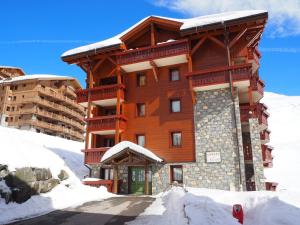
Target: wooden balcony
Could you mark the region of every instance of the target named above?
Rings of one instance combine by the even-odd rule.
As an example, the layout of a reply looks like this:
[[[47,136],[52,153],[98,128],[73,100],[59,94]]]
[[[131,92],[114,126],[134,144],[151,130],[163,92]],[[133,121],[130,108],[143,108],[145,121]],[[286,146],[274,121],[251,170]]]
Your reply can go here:
[[[260,103],[255,103],[251,108],[249,104],[241,104],[240,106],[240,110],[241,122],[244,123],[248,123],[250,118],[258,118],[261,131],[265,130],[268,126],[268,120],[269,114],[266,112],[267,108],[264,104]]]
[[[250,85],[250,81],[252,76],[251,64],[243,64],[245,65],[229,66],[222,67],[211,69],[202,70],[194,71],[185,75],[191,80],[192,86],[195,91],[201,91],[217,89],[224,88],[228,88],[230,85],[230,73],[232,78],[234,88],[235,87],[247,87]]]
[[[119,123],[119,128],[121,132],[125,129],[127,120],[124,116],[120,115],[121,116],[114,115],[112,116],[106,116],[94,117],[87,120],[87,131],[88,131],[95,134],[100,134],[105,135],[114,134],[116,131],[116,126],[117,120]]]
[[[264,82],[257,77],[253,77],[251,80],[251,85],[253,93],[253,100],[254,102],[258,102],[263,98],[264,94],[264,89],[265,85]]]
[[[272,152],[273,148],[271,146],[263,145],[262,146],[262,156],[264,167],[272,167],[273,163],[273,159]]]
[[[99,164],[101,159],[104,154],[110,147],[102,147],[100,148],[94,148],[82,150],[82,151],[84,154],[84,163],[87,164]]]
[[[270,140],[270,131],[267,129],[264,130],[260,133],[261,143],[264,144],[268,143]]]
[[[94,181],[83,181],[83,184],[95,187],[99,187],[102,186],[106,187],[108,192],[112,192],[113,190],[112,191],[113,187],[113,180],[96,180]]]
[[[120,99],[121,97],[121,102],[124,101],[124,92],[125,86],[121,84],[122,85],[116,84],[112,84],[114,85],[109,85],[101,86],[89,89],[80,90],[76,92],[77,96],[77,102],[81,105],[85,107],[87,107],[88,99],[88,95],[90,92],[90,99],[93,103],[98,105],[101,106],[112,106],[117,104],[117,91],[121,89],[121,94]]]
[[[173,65],[187,62],[186,56],[189,52],[189,47],[188,40],[180,40],[176,41],[168,42],[160,44],[155,46],[145,47],[132,50],[127,50],[123,52],[116,54],[117,62],[126,72],[132,72],[142,70],[151,69],[152,67],[151,62],[154,62],[157,67]]]

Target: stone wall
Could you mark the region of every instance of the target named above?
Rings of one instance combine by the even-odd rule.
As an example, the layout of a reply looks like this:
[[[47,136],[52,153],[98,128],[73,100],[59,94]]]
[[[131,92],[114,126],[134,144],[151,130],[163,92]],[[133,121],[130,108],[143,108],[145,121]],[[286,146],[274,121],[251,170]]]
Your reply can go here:
[[[196,158],[196,163],[179,163],[175,165],[183,165],[183,184],[187,186],[227,190],[246,190],[245,177],[245,171],[243,151],[242,132],[240,117],[240,113],[238,95],[234,99],[235,104],[233,103],[230,90],[228,89],[213,90],[200,92],[196,93],[196,102],[194,114],[195,134]],[[154,194],[167,189],[170,185],[170,164],[166,164],[159,166],[155,166],[153,170],[153,185],[152,190]],[[221,158],[220,162],[207,163],[206,152],[217,152]],[[240,183],[240,174],[242,181]]]
[[[250,118],[249,121],[250,134],[253,160],[254,175],[255,179],[256,190],[261,191],[261,190],[265,190],[264,171],[262,156],[261,142],[260,138],[260,134],[259,123],[257,118]]]

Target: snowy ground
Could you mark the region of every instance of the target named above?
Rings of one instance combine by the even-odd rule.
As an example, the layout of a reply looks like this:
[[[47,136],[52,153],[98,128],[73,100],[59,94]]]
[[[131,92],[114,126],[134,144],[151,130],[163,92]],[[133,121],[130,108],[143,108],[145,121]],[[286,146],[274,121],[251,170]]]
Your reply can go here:
[[[300,211],[300,192],[280,191],[282,192],[234,192],[195,188],[187,188],[187,193],[181,188],[174,188],[169,191],[158,196],[151,206],[134,221],[126,224],[129,225],[188,225],[239,225],[236,219],[232,217],[232,206],[235,204],[242,204],[244,212],[244,225],[299,225]]]
[[[43,134],[9,128],[0,127],[0,164],[8,164],[11,171],[15,168],[28,166],[35,167],[49,168],[55,178],[63,168],[71,177],[64,181],[50,192],[39,196],[34,196],[23,204],[10,203],[6,205],[3,199],[0,198],[0,224],[21,218],[27,217],[31,217],[47,213],[56,209],[61,209],[69,207],[77,206],[89,201],[100,200],[111,196],[104,187],[99,189],[82,185],[81,180],[83,176],[88,174],[88,170],[83,163],[83,156],[80,151],[83,147],[83,143],[68,140]]]

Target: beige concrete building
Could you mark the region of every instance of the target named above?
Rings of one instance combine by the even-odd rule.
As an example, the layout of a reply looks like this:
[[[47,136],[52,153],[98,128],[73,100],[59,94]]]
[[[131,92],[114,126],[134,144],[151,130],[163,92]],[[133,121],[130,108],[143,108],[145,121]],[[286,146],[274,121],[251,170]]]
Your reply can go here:
[[[0,125],[5,126],[45,133],[51,135],[73,140],[80,141],[84,141],[84,118],[85,112],[83,107],[77,104],[75,90],[82,88],[75,78],[65,76],[47,75],[23,75],[0,80]]]

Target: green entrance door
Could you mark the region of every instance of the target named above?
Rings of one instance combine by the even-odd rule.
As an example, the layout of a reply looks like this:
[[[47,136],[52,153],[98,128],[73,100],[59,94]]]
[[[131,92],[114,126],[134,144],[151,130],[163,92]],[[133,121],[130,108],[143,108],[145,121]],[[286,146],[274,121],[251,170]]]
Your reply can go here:
[[[130,167],[130,193],[133,194],[144,194],[145,192],[145,171],[144,167]]]

